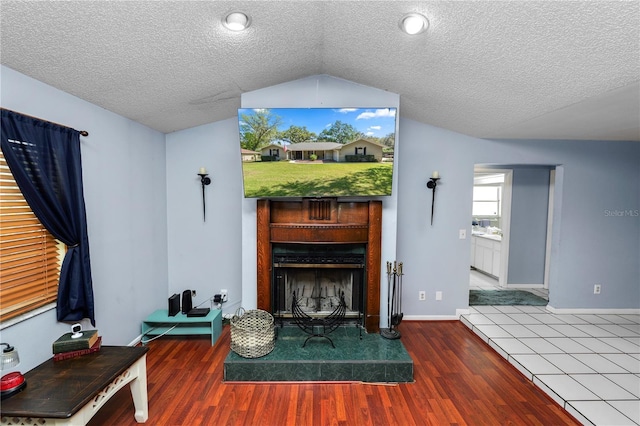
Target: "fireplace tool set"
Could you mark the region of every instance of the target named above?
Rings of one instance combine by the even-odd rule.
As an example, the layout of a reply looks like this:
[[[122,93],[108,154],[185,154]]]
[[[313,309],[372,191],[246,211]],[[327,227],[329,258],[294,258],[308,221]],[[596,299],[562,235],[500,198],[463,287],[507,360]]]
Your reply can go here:
[[[403,266],[402,262],[398,263],[394,262],[387,262],[388,296],[388,328],[384,328],[380,330],[381,336],[388,339],[398,339],[402,336],[396,328],[401,322],[403,317],[402,308],[402,303],[401,299],[402,295],[402,286]]]

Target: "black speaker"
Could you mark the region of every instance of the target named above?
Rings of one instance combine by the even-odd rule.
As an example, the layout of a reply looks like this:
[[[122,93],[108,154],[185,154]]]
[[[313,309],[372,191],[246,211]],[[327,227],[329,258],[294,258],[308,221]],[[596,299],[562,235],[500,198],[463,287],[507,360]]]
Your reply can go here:
[[[182,312],[183,314],[187,314],[192,308],[192,299],[191,290],[184,290],[182,294]]]
[[[180,310],[180,297],[177,293],[168,298],[168,315],[171,316],[175,316]]]

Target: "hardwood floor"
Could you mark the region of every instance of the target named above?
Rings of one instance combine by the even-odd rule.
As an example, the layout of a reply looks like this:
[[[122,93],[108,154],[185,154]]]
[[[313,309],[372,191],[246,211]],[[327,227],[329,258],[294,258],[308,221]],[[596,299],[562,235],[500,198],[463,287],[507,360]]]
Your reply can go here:
[[[223,383],[223,363],[230,345],[229,327],[225,326],[221,337],[213,348],[208,337],[163,337],[149,343],[150,350],[147,357],[149,412],[148,425],[289,425],[293,426],[320,425],[515,425],[580,425],[577,421],[497,354],[459,321],[405,321],[399,327],[404,345],[413,358],[415,383],[402,384],[331,383]],[[88,426],[136,425],[132,400],[128,387],[119,391],[92,419]]]

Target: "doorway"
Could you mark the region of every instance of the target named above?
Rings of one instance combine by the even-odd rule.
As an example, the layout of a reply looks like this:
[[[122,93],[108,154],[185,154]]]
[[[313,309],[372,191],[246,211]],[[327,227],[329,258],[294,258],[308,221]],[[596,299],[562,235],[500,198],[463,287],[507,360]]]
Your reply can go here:
[[[473,281],[480,286],[485,287],[505,288],[507,284],[510,227],[511,217],[512,169],[488,168],[477,166],[474,170],[474,181],[472,211],[471,271]]]
[[[472,213],[472,237],[471,246],[470,289],[481,290],[524,290],[529,291],[548,300],[551,235],[553,228],[553,217],[555,174],[555,166],[525,165],[506,165],[498,166],[476,165],[474,169],[474,195]]]

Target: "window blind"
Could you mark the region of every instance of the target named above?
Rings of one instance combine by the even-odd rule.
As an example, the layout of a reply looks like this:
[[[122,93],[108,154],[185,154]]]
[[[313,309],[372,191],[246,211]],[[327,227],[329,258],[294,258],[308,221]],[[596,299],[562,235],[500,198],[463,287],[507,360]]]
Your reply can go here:
[[[58,241],[45,229],[29,207],[14,179],[0,150],[0,321],[4,321],[56,301],[61,261],[65,248],[64,244]]]

